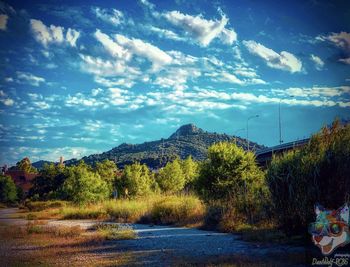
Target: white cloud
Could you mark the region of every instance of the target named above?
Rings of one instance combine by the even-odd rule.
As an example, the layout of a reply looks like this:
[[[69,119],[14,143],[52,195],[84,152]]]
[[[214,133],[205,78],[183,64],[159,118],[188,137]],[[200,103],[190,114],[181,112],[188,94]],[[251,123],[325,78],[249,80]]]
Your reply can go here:
[[[14,104],[14,100],[10,98],[6,98],[4,99],[0,99],[0,102],[4,104],[6,106],[13,106]]]
[[[332,97],[346,95],[344,94],[350,95],[350,86],[329,87],[320,87],[314,86],[316,87],[306,88],[289,88],[285,90],[286,93],[290,95],[301,97]]]
[[[339,61],[345,64],[346,64],[350,65],[350,57],[348,58],[339,59]]]
[[[208,20],[203,18],[201,14],[196,16],[187,15],[182,13],[178,11],[166,12],[163,16],[172,24],[178,27],[183,29],[188,35],[197,40],[200,45],[205,47],[209,45],[213,39],[218,37],[226,44],[232,44],[237,39],[237,35],[233,29],[224,29],[228,22],[228,18],[223,14],[222,14],[221,20]]]
[[[154,82],[155,85],[158,85],[163,88],[171,88],[177,90],[183,90],[187,88],[187,80],[191,78],[196,78],[200,76],[201,72],[196,69],[190,68],[184,68],[178,67],[180,68],[171,68],[166,70],[164,74],[158,74],[156,79]]]
[[[326,41],[326,40],[331,42],[336,46],[342,49],[346,53],[348,57],[346,58],[339,59],[339,61],[346,64],[350,64],[350,33],[344,32],[334,33],[334,32],[326,36],[322,35],[316,37],[316,40],[321,41]]]
[[[180,41],[184,41],[187,39],[182,37],[181,37],[177,34],[174,32],[170,30],[164,29],[159,28],[152,25],[147,26],[149,27],[145,27],[148,29],[152,32],[157,33],[159,37],[166,38],[171,40]]]
[[[117,61],[113,61],[105,60],[101,58],[97,57],[93,57],[88,55],[79,54],[82,60],[81,65],[82,70],[89,73],[95,74],[95,75],[104,77],[109,76],[125,76],[138,74],[140,73],[138,69],[131,67],[126,65],[124,61],[121,60]]]
[[[314,63],[317,70],[321,70],[323,68],[324,64],[323,60],[319,57],[315,55],[311,54],[310,57],[310,58]]]
[[[261,44],[251,40],[249,41],[243,41],[243,43],[247,48],[250,53],[256,55],[265,60],[268,66],[272,68],[279,69],[293,73],[302,71],[302,62],[296,57],[292,54],[288,52],[284,51],[278,53],[271,49],[266,47]]]
[[[5,31],[7,28],[8,15],[4,14],[0,14],[0,30],[1,30]]]
[[[33,86],[38,86],[46,81],[44,78],[37,76],[34,75],[30,73],[28,73],[17,71],[17,78],[19,83],[28,83]]]
[[[66,43],[73,47],[77,46],[76,45],[76,42],[80,35],[80,32],[70,28],[69,27],[64,36],[65,31],[64,27],[52,25],[49,26],[51,27],[47,27],[42,21],[34,19],[31,19],[30,22],[31,28],[34,35],[34,38],[39,42],[46,47],[48,45],[51,43],[61,44]]]
[[[119,45],[123,46],[128,51],[131,53],[147,59],[152,62],[154,69],[159,69],[161,66],[169,64],[172,62],[172,59],[168,54],[157,47],[149,43],[147,43],[139,39],[130,39],[125,36],[120,34],[115,34],[115,38]]]
[[[117,78],[119,79],[112,78],[108,79],[101,77],[96,76],[94,79],[96,83],[98,83],[106,87],[122,86],[128,88],[129,88],[133,87],[135,83],[133,80],[126,78]]]
[[[119,10],[115,9],[104,9],[102,8],[96,7],[92,9],[96,16],[104,21],[112,24],[116,26],[117,25],[124,23],[124,17],[123,13]]]
[[[244,83],[239,79],[233,74],[228,73],[226,72],[222,72],[220,77],[219,80],[226,82],[242,85]]]
[[[125,60],[129,60],[131,57],[132,56],[130,52],[115,42],[107,35],[103,33],[98,29],[97,29],[94,35],[95,35],[95,37],[105,48],[110,54],[114,57],[120,58]]]

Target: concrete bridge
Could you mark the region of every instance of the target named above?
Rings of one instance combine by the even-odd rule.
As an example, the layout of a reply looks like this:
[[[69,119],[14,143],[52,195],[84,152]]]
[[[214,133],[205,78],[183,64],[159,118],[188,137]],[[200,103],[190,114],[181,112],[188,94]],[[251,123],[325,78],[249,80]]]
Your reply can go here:
[[[273,155],[280,154],[287,151],[292,150],[296,148],[304,146],[309,142],[310,138],[306,138],[306,139],[299,140],[282,144],[275,146],[262,149],[255,152],[256,156],[256,159],[259,165],[264,166],[266,166],[271,160]]]

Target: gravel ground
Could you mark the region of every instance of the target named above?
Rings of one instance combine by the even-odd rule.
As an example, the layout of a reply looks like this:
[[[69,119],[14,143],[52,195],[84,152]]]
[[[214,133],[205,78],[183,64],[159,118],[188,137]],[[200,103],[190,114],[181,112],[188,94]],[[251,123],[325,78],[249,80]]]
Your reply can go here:
[[[276,255],[282,258],[294,253],[301,254],[306,250],[302,247],[282,245],[270,245],[247,242],[240,240],[239,235],[200,230],[191,228],[186,228],[167,226],[158,226],[138,224],[130,224],[137,233],[139,238],[132,240],[107,241],[105,247],[101,249],[98,253],[105,253],[118,248],[118,251],[129,252],[133,253],[137,259],[134,265],[151,266],[167,266],[177,264],[173,262],[183,263],[189,260],[195,263],[199,263],[209,259],[221,257],[245,257],[251,259],[267,259]],[[90,228],[97,221],[89,220],[49,220],[47,224],[55,226],[73,226],[78,225],[85,229]],[[25,224],[27,220],[19,219],[9,219],[9,217],[18,210],[15,209],[4,209],[0,211],[0,222],[14,224]]]

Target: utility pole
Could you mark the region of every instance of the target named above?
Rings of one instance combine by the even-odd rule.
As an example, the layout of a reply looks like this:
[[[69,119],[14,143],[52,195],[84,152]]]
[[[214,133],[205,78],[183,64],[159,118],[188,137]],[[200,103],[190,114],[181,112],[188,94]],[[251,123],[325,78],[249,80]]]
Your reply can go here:
[[[249,152],[249,123],[248,125],[249,120],[255,118],[259,117],[259,115],[256,115],[248,117],[247,121],[246,122],[247,136],[247,149]]]

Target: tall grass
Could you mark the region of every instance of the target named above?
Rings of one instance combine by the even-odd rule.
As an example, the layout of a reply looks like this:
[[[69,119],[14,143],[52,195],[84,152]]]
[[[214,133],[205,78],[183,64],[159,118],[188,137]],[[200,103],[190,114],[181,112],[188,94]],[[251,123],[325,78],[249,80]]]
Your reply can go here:
[[[170,224],[184,225],[201,223],[204,217],[205,207],[197,197],[189,195],[151,195],[151,196],[130,200],[126,199],[110,200],[94,204],[83,206],[76,206],[72,204],[67,204],[58,209],[57,212],[61,219],[95,219],[108,220],[123,223],[134,223],[138,222],[145,223]],[[31,203],[30,206],[42,206],[42,204]]]

